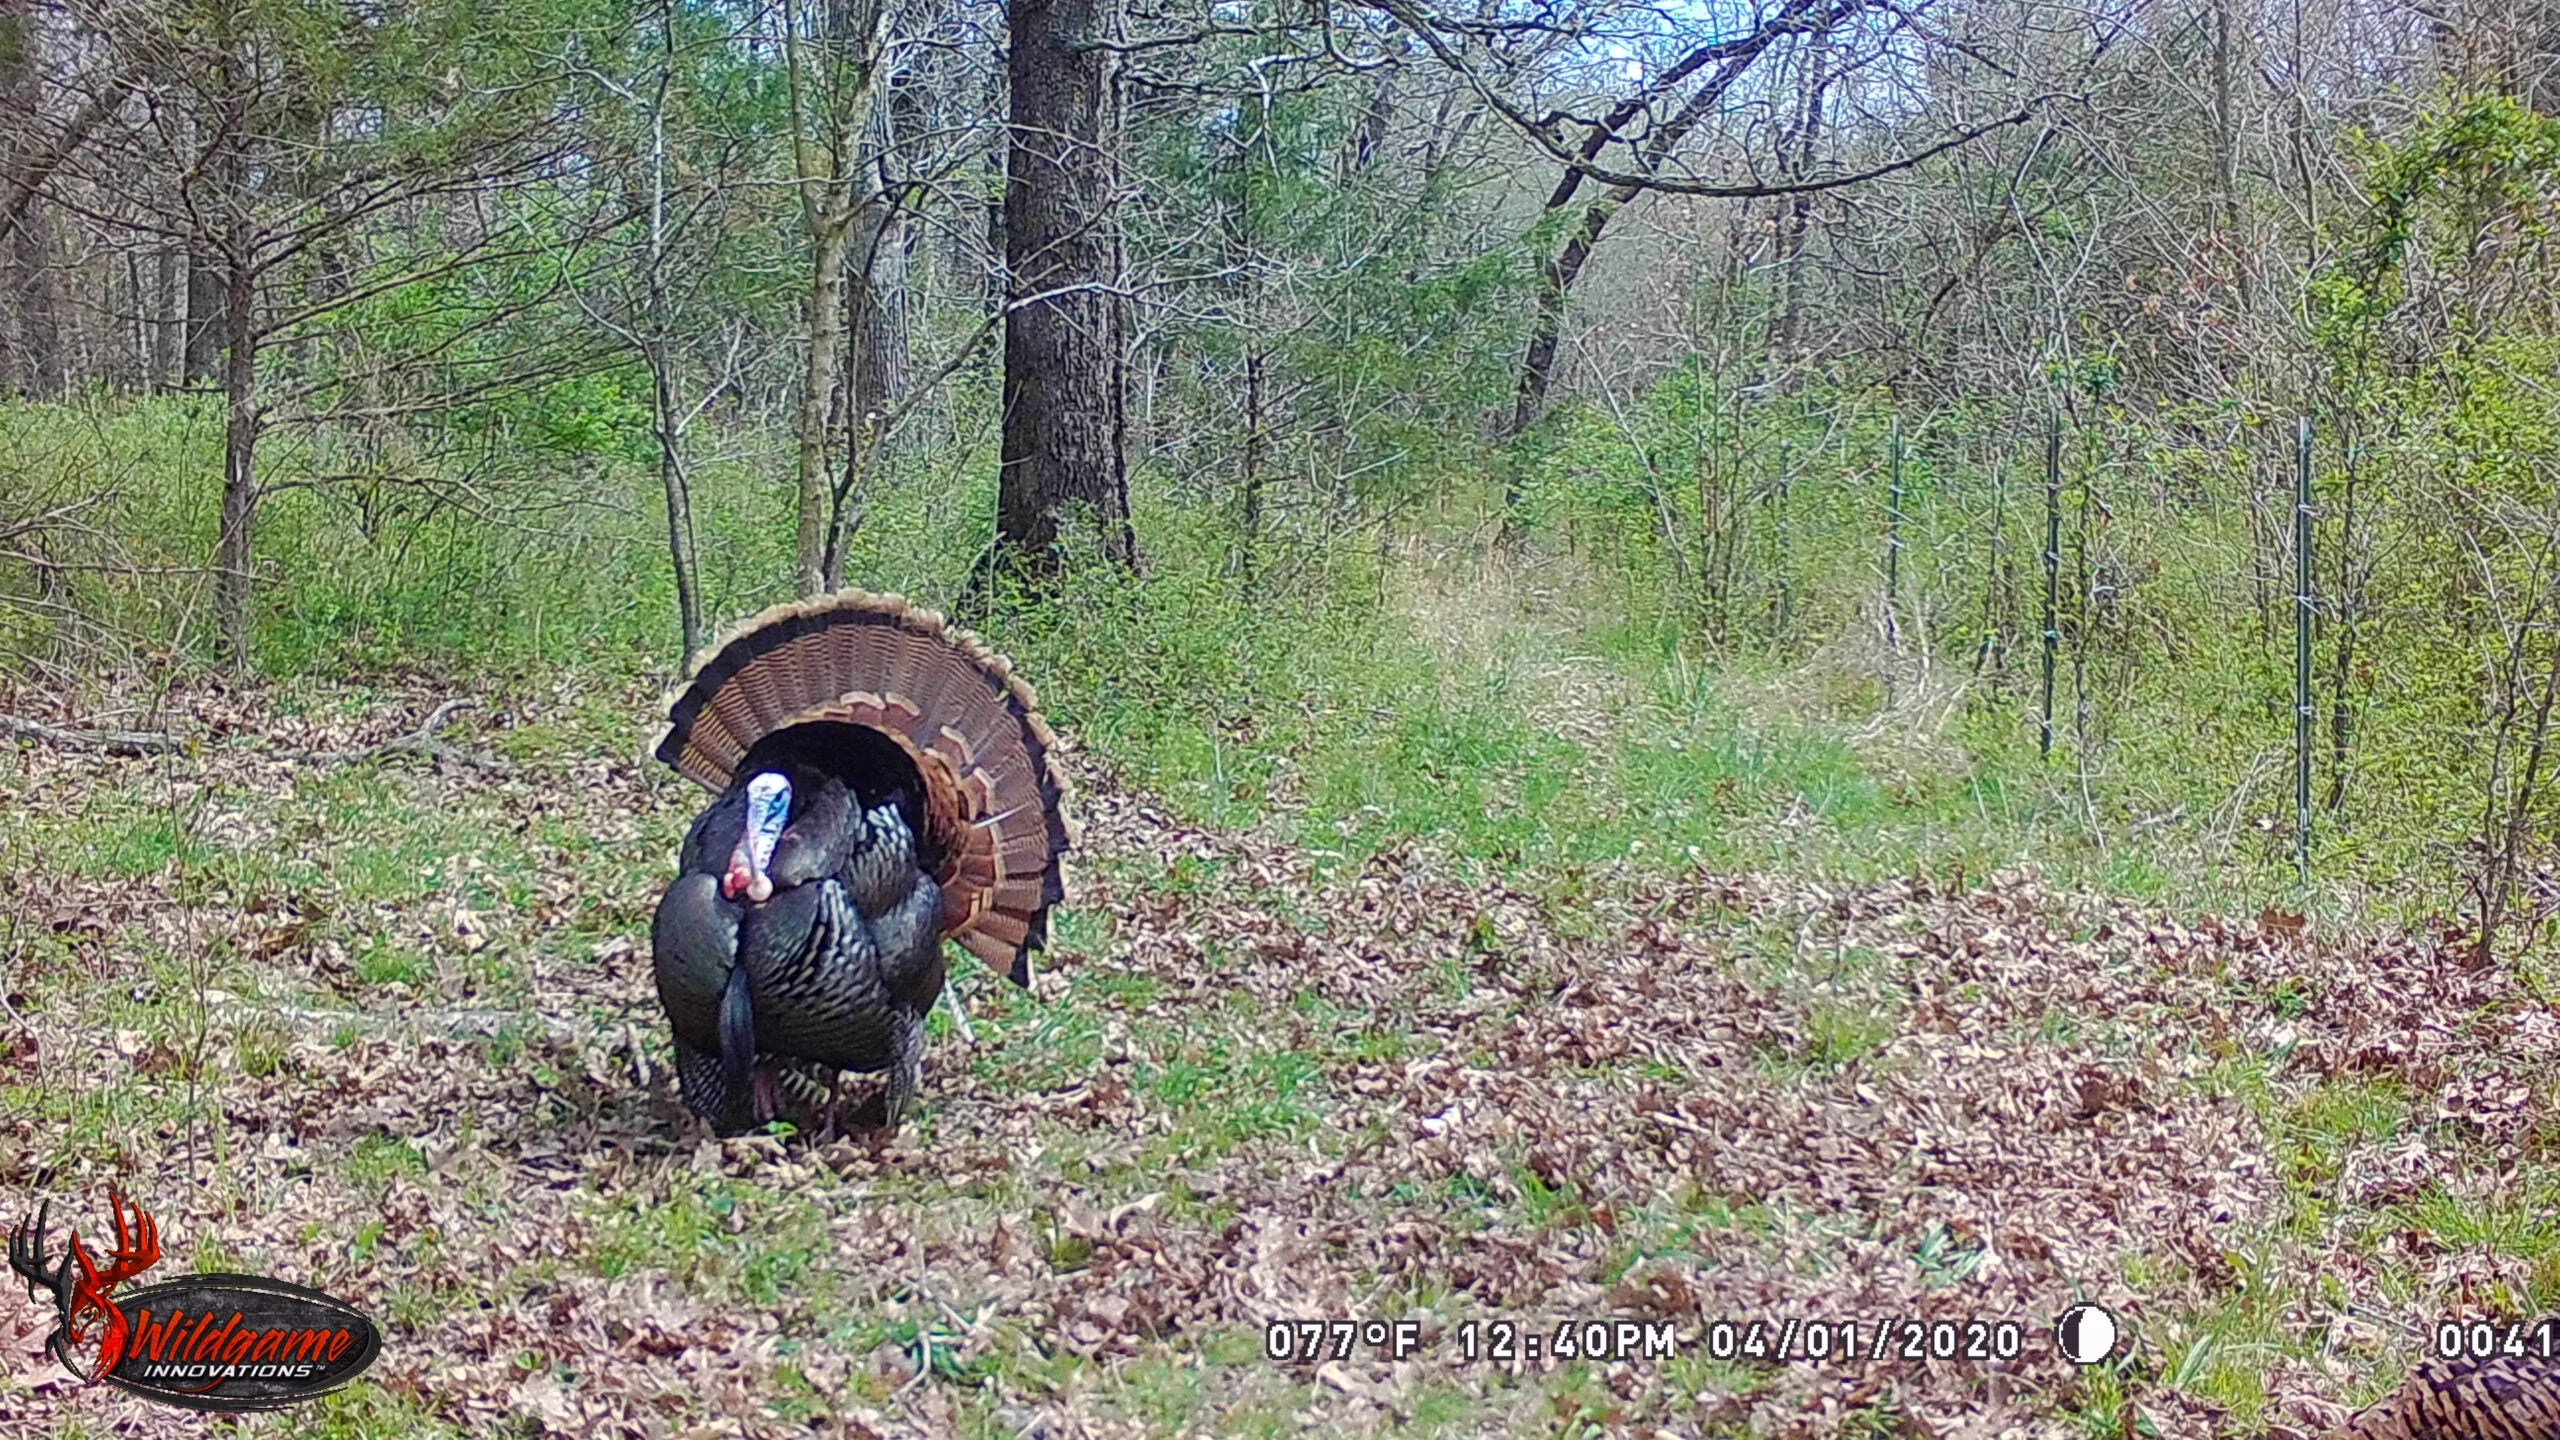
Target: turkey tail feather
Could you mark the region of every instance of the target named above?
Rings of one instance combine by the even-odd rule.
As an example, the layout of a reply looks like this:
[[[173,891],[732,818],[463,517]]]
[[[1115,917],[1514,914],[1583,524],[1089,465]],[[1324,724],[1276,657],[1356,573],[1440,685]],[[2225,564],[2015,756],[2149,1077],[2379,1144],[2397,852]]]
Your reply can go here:
[[[1029,953],[1047,942],[1047,910],[1064,897],[1061,857],[1073,841],[1064,810],[1070,789],[1032,688],[974,635],[897,596],[849,590],[769,607],[714,643],[670,703],[670,725],[656,747],[656,757],[715,793],[727,785],[752,747],[783,729],[814,722],[855,723],[889,739],[913,764],[924,790],[920,858],[944,889],[943,933],[1019,984],[1029,984]]]

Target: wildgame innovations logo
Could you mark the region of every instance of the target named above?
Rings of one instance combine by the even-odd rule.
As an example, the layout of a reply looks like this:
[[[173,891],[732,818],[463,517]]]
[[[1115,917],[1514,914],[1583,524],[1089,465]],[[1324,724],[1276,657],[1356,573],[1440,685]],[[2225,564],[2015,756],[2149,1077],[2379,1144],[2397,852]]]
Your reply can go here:
[[[274,1409],[320,1397],[353,1381],[380,1353],[380,1333],[368,1318],[322,1292],[263,1277],[214,1273],[190,1275],[116,1295],[117,1287],[159,1262],[157,1222],[120,1192],[110,1190],[115,1245],[101,1257],[74,1231],[59,1262],[46,1263],[49,1202],[11,1231],[8,1260],[38,1304],[50,1299],[58,1317],[47,1348],[77,1376],[169,1404],[210,1411],[239,1412]]]

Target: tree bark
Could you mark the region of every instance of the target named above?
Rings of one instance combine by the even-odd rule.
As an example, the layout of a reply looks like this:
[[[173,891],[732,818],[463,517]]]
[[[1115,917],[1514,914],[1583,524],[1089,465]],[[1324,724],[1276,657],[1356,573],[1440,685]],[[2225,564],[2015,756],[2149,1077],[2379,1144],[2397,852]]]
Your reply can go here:
[[[1501,430],[1501,438],[1510,439],[1522,433],[1538,418],[1551,385],[1553,367],[1559,349],[1566,302],[1574,284],[1615,213],[1638,193],[1633,187],[1615,187],[1584,211],[1580,224],[1561,250],[1542,265],[1535,311],[1510,418]]]
[[[1000,130],[984,155],[986,171],[983,235],[982,291],[987,315],[1000,314],[1010,289],[1005,269],[1008,252],[1005,224],[1011,146],[1007,134]],[[1010,101],[1004,93],[1004,72],[989,55],[985,75],[982,113],[992,118]]]
[[[682,467],[680,409],[669,346],[663,333],[651,336],[649,362],[653,377],[654,419],[660,453],[659,469],[666,507],[671,563],[678,607],[682,666],[688,666],[704,639],[693,557],[689,486]]]
[[[1396,116],[1395,71],[1389,70],[1378,79],[1373,88],[1371,97],[1344,150],[1338,169],[1339,177],[1347,182],[1371,168],[1394,123]]]
[[[896,206],[878,194],[865,202],[853,230],[855,238],[846,283],[846,439],[842,473],[831,500],[823,545],[822,584],[830,591],[843,585],[847,546],[863,519],[863,480],[879,460],[874,451],[892,440],[880,423],[906,391],[905,253]]]
[[[1122,308],[1117,297],[1119,249],[1113,203],[1115,126],[1108,49],[1112,28],[1105,0],[1016,0],[1011,16],[1009,162],[1005,225],[1010,287],[1002,397],[1003,425],[996,540],[997,555],[1045,575],[1058,570],[1065,521],[1079,513],[1096,527],[1105,556],[1126,568],[1137,562],[1126,487]]]
[[[62,394],[64,376],[57,288],[54,282],[50,230],[42,205],[29,205],[9,229],[5,263],[15,336],[0,336],[6,344],[5,366],[7,387],[25,395],[52,398]]]
[[[2253,312],[2252,269],[2255,260],[2244,240],[2238,177],[2238,123],[2235,78],[2239,61],[2233,31],[2232,0],[2213,0],[2212,90],[2213,115],[2211,133],[2215,196],[2214,224],[2220,235],[2221,260],[2231,266],[2240,311],[2245,317]]]

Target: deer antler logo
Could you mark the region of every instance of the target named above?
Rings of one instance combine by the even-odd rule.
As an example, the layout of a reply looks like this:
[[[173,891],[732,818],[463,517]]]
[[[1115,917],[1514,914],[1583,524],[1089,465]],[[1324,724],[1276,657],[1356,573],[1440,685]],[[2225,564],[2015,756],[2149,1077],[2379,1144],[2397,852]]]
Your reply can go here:
[[[45,1238],[50,1206],[48,1201],[36,1217],[13,1228],[9,1242],[9,1264],[27,1283],[30,1297],[39,1299],[49,1292],[60,1319],[48,1342],[55,1355],[76,1374],[83,1369],[74,1358],[76,1349],[95,1343],[98,1355],[87,1376],[93,1383],[106,1378],[124,1356],[129,1330],[129,1320],[112,1299],[113,1288],[157,1263],[160,1257],[156,1224],[148,1213],[111,1187],[110,1196],[116,1244],[102,1266],[73,1231],[63,1260],[48,1268],[45,1262]]]
[[[75,1376],[170,1405],[212,1412],[246,1413],[302,1403],[347,1387],[379,1356],[381,1331],[361,1313],[322,1292],[268,1277],[204,1271],[118,1291],[162,1258],[157,1223],[142,1208],[111,1188],[114,1246],[108,1252],[74,1232],[59,1260],[47,1260],[48,1204],[10,1231],[8,1261],[38,1303],[50,1300],[59,1320],[46,1346]]]

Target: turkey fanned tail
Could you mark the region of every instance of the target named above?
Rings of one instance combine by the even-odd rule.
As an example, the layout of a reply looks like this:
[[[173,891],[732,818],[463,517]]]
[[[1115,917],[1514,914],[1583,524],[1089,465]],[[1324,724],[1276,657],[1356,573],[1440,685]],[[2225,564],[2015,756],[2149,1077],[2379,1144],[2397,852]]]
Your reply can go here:
[[[2529,1356],[2503,1356],[2482,1360],[2430,1361],[2417,1366],[2400,1389],[2331,1432],[2325,1440],[2553,1440],[2560,1435],[2560,1361]]]

